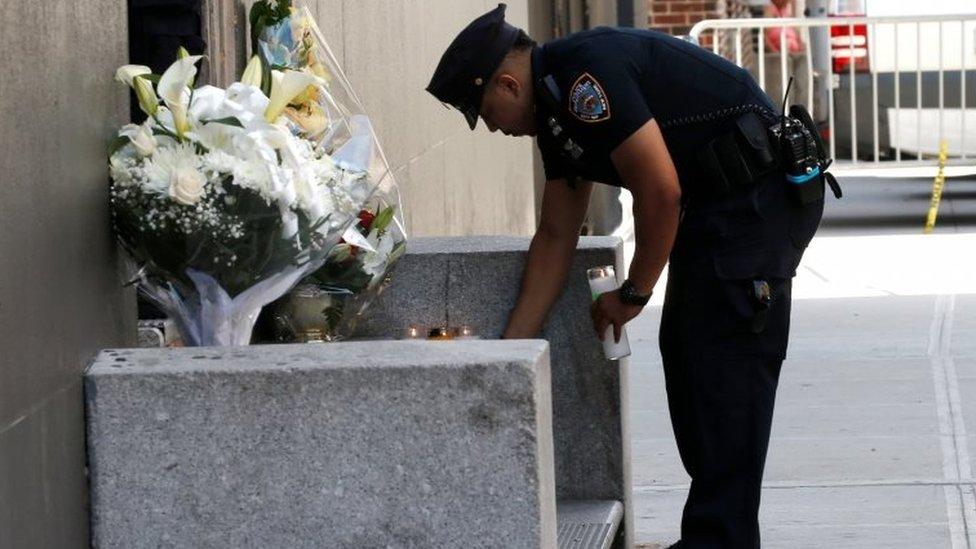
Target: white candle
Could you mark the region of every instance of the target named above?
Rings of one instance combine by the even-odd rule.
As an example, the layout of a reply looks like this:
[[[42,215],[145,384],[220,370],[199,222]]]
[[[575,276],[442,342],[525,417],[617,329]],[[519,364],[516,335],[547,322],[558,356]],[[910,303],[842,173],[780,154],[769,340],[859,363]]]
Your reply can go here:
[[[473,340],[480,339],[480,336],[475,335],[474,331],[471,327],[467,325],[463,325],[458,329],[458,333],[455,339],[458,340]]]
[[[591,291],[592,300],[596,301],[604,293],[616,290],[618,286],[613,266],[605,266],[589,269],[587,274]],[[615,360],[629,356],[631,352],[625,327],[621,327],[621,335],[619,343],[614,340],[614,328],[612,324],[606,328],[603,340],[603,347],[606,359]]]

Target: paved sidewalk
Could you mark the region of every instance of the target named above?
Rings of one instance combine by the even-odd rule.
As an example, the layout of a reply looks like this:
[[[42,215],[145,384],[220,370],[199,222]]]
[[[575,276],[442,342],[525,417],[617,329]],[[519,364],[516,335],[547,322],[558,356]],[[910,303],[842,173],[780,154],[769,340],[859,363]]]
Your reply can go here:
[[[790,355],[783,368],[764,487],[762,517],[764,548],[976,548],[976,490],[972,474],[976,464],[976,234],[918,235],[920,223],[909,230],[869,231],[873,236],[828,229],[812,243],[796,280]],[[631,424],[638,542],[668,543],[676,540],[688,479],[680,465],[669,422],[657,340],[661,290],[656,291],[656,303],[628,328],[635,355],[631,361]],[[843,214],[856,217],[847,206]]]

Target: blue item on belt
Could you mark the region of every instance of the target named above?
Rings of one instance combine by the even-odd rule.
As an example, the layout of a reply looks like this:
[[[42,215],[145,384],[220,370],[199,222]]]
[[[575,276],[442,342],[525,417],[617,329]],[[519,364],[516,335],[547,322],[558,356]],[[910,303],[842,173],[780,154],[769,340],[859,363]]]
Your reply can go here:
[[[787,173],[786,178],[789,182],[795,184],[800,185],[804,184],[817,177],[820,176],[821,172],[819,166],[815,166],[811,171],[801,175],[794,175]]]

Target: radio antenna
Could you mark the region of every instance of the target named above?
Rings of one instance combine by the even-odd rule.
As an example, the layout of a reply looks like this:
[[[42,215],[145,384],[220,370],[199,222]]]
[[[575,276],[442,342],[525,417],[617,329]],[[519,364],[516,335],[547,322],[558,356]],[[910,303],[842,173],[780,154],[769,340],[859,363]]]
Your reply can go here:
[[[785,121],[785,114],[787,110],[787,103],[788,99],[794,79],[793,76],[790,76],[783,99],[782,103],[782,107],[781,118]]]

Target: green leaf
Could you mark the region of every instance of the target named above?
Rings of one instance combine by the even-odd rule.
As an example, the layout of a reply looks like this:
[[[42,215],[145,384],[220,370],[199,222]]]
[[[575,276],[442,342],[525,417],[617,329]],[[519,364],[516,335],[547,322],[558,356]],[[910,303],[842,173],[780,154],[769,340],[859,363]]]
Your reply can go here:
[[[109,157],[110,157],[120,150],[123,147],[131,142],[131,139],[127,136],[121,136],[121,135],[114,138],[110,143],[108,149],[108,153]]]
[[[371,227],[369,228],[381,231],[385,230],[391,223],[394,217],[394,206],[389,206],[381,211],[375,218]]]
[[[406,241],[400,241],[395,245],[390,254],[388,260],[388,264],[391,265],[395,263],[406,251]]]
[[[343,319],[344,303],[332,306],[331,306],[323,310],[323,314],[326,320],[326,324],[329,332],[331,333],[336,331]]]
[[[228,125],[237,127],[241,128],[245,128],[244,127],[241,121],[235,117],[224,117],[226,118],[201,120],[201,122],[206,123],[216,123]]]
[[[163,127],[155,126],[152,130],[153,135],[158,136],[165,136],[170,137],[178,141],[182,141],[181,140],[178,135],[168,130]]]

